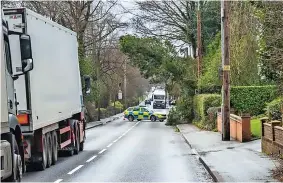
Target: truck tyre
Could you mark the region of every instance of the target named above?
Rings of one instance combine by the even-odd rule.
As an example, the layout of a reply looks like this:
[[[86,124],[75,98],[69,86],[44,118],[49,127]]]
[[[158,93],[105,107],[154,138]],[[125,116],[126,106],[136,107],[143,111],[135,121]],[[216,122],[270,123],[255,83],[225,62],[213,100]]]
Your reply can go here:
[[[40,153],[41,155],[42,161],[36,165],[36,167],[37,169],[42,171],[46,169],[47,163],[47,139],[45,134],[43,134],[42,137],[42,153]]]
[[[53,141],[52,146],[52,165],[55,165],[57,161],[58,157],[58,152],[57,139],[57,135],[56,131],[53,131],[51,135],[52,139],[52,143]]]
[[[83,129],[81,131],[80,129],[80,134],[81,132],[85,135],[83,135],[83,140],[80,144],[80,151],[83,151],[84,149],[84,144],[86,137],[85,128],[85,124],[83,125]],[[84,123],[85,123],[85,121],[83,121]]]
[[[67,149],[67,155],[69,156],[73,156],[74,152],[74,148],[72,147],[70,147],[68,151]]]
[[[80,145],[80,149],[78,150],[83,151],[84,149],[84,142],[81,142]]]
[[[84,149],[84,142],[86,138],[85,137],[85,131],[83,131],[84,133],[83,141],[81,142],[80,143],[80,149],[78,150],[83,151]]]
[[[80,148],[80,142],[79,133],[79,129],[77,124],[76,122],[74,126],[76,127],[74,128],[75,134],[75,141],[74,154],[76,154],[76,156],[79,152]]]
[[[47,166],[45,167],[49,168],[51,166],[52,162],[52,143],[53,145],[52,141],[51,134],[49,131],[46,135],[47,141]]]
[[[12,155],[14,159],[13,170],[12,175],[6,180],[9,182],[21,182],[22,174],[22,163],[21,156],[19,150],[18,145],[15,139],[15,137],[16,136],[12,135],[13,147],[13,153]]]
[[[74,154],[74,145],[75,147],[74,142],[72,137],[71,141],[72,141],[70,145],[69,146],[68,148],[67,146],[67,155],[69,156],[73,156]],[[74,133],[74,131],[76,129],[71,129],[72,136],[76,135]]]

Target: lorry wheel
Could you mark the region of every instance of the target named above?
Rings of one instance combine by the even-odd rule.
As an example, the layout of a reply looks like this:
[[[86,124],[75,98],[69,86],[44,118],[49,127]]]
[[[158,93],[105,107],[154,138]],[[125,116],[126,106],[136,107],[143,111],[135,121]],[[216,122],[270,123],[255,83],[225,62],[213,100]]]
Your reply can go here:
[[[46,135],[47,143],[47,163],[46,167],[49,168],[51,166],[52,162],[52,141],[50,132],[49,131]]]
[[[67,146],[67,152],[66,150],[67,156],[73,156],[74,154],[74,149],[75,147],[73,139],[71,139],[71,144],[70,144],[68,148]],[[74,134],[73,128],[71,132],[72,134],[73,136]]]
[[[75,141],[74,154],[78,154],[79,152],[80,147],[78,146],[80,146],[79,135],[78,125],[76,123],[75,125],[75,129],[74,127],[75,131]]]
[[[57,139],[57,135],[56,131],[53,131],[51,137],[52,135],[52,143],[53,141],[52,146],[52,165],[55,165],[57,161],[58,157],[58,152]]]
[[[73,156],[74,152],[74,148],[72,147],[70,147],[67,151],[67,155],[69,156]]]
[[[85,137],[85,132],[84,130],[84,135],[83,140],[80,144],[80,149],[78,150],[83,151],[84,149],[84,142],[86,138]]]
[[[78,150],[83,151],[84,149],[84,142],[81,142],[80,145],[80,149]]]
[[[46,169],[47,163],[47,139],[44,133],[42,136],[42,151],[41,155],[42,161],[40,163],[36,164],[36,167],[37,169],[42,171]]]
[[[14,158],[14,162],[12,175],[6,180],[9,182],[21,182],[22,174],[22,161],[18,146],[17,141],[16,143],[15,137],[16,136],[12,135],[13,147],[13,155],[12,155]]]

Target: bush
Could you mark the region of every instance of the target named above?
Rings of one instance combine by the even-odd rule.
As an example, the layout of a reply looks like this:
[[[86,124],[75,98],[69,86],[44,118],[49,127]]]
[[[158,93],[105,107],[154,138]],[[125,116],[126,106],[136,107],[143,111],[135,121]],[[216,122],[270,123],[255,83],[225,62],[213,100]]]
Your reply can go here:
[[[221,107],[221,95],[217,94],[199,94],[201,95],[196,95],[194,98],[193,107],[194,105],[194,119],[195,123],[199,123],[201,124],[197,126],[204,126],[202,127],[208,130],[213,130],[216,126],[216,115],[219,108],[220,105]]]
[[[176,125],[180,123],[180,116],[176,109],[174,108],[172,108],[169,112],[166,123],[164,124],[168,126]]]
[[[216,85],[211,85],[209,86],[201,86],[201,88],[199,90],[199,94],[208,94],[219,93],[220,95],[222,88],[222,86]]]
[[[119,101],[115,101],[115,108],[119,109],[123,109],[123,104]],[[114,102],[113,103],[112,101],[111,106],[114,107]]]
[[[231,97],[230,101],[232,109],[233,107],[236,111],[236,113],[249,113],[252,115],[258,115],[263,113],[264,112],[265,104],[273,100],[277,97],[276,94],[276,88],[275,86],[271,86],[267,85],[269,86],[237,86],[231,87],[231,94],[230,92]]]
[[[282,98],[277,98],[266,105],[267,107],[265,109],[266,113],[268,116],[270,120],[277,120],[281,121],[282,119],[282,115],[281,108],[283,103]]]

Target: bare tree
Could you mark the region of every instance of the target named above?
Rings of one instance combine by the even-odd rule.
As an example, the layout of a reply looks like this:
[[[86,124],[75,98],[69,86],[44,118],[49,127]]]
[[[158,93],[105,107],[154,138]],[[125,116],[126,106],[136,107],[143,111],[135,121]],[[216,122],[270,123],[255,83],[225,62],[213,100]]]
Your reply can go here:
[[[196,46],[196,29],[195,6],[195,2],[182,0],[178,1],[167,1],[163,0],[161,1],[147,1],[137,2],[138,7],[141,12],[133,17],[133,24],[137,32],[141,34],[146,35],[159,36],[167,39],[176,40],[180,40],[184,42],[192,45],[195,56]]]

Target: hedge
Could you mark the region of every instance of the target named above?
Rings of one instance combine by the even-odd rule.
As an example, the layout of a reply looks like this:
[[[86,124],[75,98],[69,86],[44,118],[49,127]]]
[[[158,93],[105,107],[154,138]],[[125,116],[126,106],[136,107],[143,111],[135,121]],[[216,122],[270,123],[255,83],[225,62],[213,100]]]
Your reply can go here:
[[[222,88],[222,86],[216,85],[209,85],[207,86],[201,86],[201,88],[199,90],[199,94],[208,94],[219,93],[220,95]]]
[[[208,119],[208,114],[207,112],[209,108],[216,107],[220,107],[221,105],[221,95],[217,94],[202,94],[198,95],[195,95],[193,103],[194,107],[194,121],[198,122],[196,123],[201,123],[204,127],[205,128],[211,130],[215,128],[215,123]]]
[[[231,87],[230,96],[231,94],[230,102],[231,108],[234,108],[237,113],[249,113],[252,115],[258,115],[263,113],[266,103],[271,101],[275,99],[277,97],[276,86],[272,86],[268,85],[269,86],[237,86]]]
[[[265,110],[267,116],[268,114],[269,119],[272,120],[277,120],[281,121],[282,119],[281,107],[283,103],[283,99],[282,98],[278,98],[274,100],[269,103],[267,103]]]

